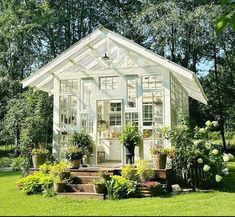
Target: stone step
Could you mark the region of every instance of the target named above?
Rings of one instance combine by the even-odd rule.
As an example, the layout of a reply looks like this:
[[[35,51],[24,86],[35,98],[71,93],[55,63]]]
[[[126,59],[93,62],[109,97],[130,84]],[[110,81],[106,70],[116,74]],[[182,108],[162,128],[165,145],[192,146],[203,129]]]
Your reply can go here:
[[[116,169],[109,169],[93,168],[81,168],[77,169],[70,169],[70,172],[75,176],[100,176],[101,171],[104,171],[110,175],[117,175],[121,173],[120,170]]]
[[[60,196],[78,199],[105,199],[105,195],[104,194],[100,194],[88,192],[67,192],[63,193],[57,193],[57,196]]]
[[[97,179],[97,180],[101,178],[98,176],[75,176],[73,180],[73,183],[76,184],[92,184],[92,180]]]
[[[69,184],[71,185],[67,186],[66,191],[69,192],[83,192],[96,193],[95,186],[92,184]]]

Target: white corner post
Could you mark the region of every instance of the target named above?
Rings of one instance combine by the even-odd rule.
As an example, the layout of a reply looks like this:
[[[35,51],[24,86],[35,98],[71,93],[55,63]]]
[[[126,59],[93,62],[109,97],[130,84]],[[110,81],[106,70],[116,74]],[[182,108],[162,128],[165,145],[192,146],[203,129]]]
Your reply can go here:
[[[165,74],[164,81],[164,115],[164,126],[168,127],[169,125],[171,128],[171,77],[171,73],[169,71]],[[164,144],[167,147],[171,147],[170,141],[166,140],[165,139]]]
[[[60,117],[60,111],[59,106],[60,102],[60,82],[58,78],[54,76],[53,80],[54,84],[54,88],[53,105],[53,148],[52,152],[54,157],[55,157],[57,161],[58,161],[62,160],[60,158],[60,129],[59,125]]]

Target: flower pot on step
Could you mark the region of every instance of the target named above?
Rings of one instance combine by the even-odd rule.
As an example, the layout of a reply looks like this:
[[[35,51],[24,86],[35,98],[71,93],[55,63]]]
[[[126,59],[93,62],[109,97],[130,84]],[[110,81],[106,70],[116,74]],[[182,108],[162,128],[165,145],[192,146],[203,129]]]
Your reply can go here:
[[[153,164],[155,169],[165,169],[166,165],[167,154],[157,154],[152,156]]]
[[[70,167],[72,169],[79,169],[81,161],[80,159],[77,159],[69,161]]]
[[[64,192],[65,190],[66,183],[55,183],[53,184],[54,188],[54,191],[57,192]]]

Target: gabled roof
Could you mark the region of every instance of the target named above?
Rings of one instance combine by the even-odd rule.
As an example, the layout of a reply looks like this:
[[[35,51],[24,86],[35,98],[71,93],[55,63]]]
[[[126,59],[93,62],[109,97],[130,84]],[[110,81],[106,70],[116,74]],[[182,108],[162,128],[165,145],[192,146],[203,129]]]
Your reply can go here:
[[[196,75],[191,71],[147,49],[128,39],[103,27],[102,27],[88,35],[63,52],[50,62],[22,81],[23,87],[30,86],[49,92],[53,91],[53,77],[55,76],[61,79],[68,79],[74,76],[83,76],[90,73],[100,72],[107,70],[112,70],[134,68],[142,68],[161,67],[166,69],[172,72],[189,94],[189,96],[207,105],[207,98]],[[106,51],[111,60],[108,63],[101,58]]]

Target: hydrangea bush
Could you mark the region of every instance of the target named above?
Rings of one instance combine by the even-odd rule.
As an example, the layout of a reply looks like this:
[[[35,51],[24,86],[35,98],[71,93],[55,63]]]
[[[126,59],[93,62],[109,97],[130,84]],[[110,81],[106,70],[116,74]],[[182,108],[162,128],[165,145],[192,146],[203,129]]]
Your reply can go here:
[[[197,177],[203,180],[197,180],[204,183],[206,187],[213,187],[216,183],[221,182],[223,176],[228,175],[228,168],[226,167],[226,163],[234,159],[234,155],[223,152],[223,148],[221,144],[215,144],[214,142],[210,141],[208,136],[209,132],[218,126],[218,121],[207,121],[204,128],[195,127],[193,130],[190,129],[186,121],[181,121],[183,122],[172,130],[168,128],[164,129],[164,133],[165,137],[171,141],[173,146],[175,146],[176,150],[175,157],[173,161],[173,166],[179,178],[187,178],[187,185],[193,187],[193,183],[191,172],[193,168],[202,168],[204,175],[201,177]]]

